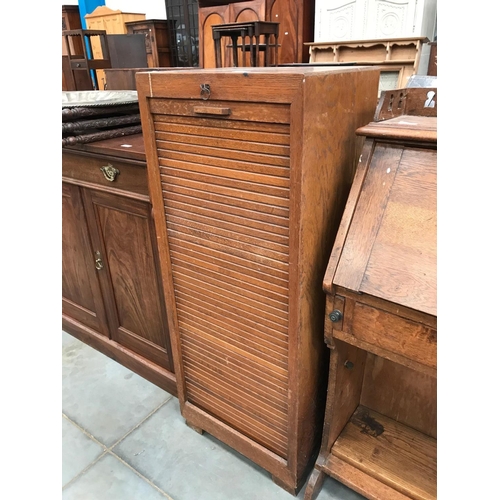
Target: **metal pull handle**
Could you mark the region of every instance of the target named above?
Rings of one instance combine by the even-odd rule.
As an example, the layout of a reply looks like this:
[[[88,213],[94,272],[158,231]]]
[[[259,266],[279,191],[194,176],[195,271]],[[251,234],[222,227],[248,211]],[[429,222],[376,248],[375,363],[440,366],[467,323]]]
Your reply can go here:
[[[113,182],[116,178],[116,177],[120,172],[119,170],[114,167],[110,164],[107,165],[100,168],[100,169],[103,173],[104,176],[107,181]]]
[[[101,258],[100,257],[100,253],[101,252],[97,251],[95,253],[96,260],[95,258],[95,267],[98,271],[102,269],[104,266]]]
[[[206,114],[222,116],[226,116],[231,114],[231,112],[230,108],[222,107],[199,106],[195,106],[193,109],[194,113],[201,114]]]

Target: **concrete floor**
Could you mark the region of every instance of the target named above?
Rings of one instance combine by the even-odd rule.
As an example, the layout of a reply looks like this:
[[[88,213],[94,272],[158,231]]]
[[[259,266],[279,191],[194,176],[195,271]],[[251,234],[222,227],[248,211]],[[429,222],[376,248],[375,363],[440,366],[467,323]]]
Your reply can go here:
[[[269,473],[208,434],[200,435],[188,427],[180,414],[178,399],[63,331],[62,343],[62,500],[204,500],[293,500],[293,496],[274,484]],[[361,496],[331,478],[327,478],[317,500],[364,500]],[[296,498],[303,499],[305,486]]]

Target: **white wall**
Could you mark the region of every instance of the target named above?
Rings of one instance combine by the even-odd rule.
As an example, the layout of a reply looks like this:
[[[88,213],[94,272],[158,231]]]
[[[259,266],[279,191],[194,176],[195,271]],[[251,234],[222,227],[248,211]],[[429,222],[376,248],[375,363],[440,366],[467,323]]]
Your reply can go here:
[[[134,13],[144,13],[147,19],[166,19],[165,0],[105,0],[105,6],[113,10],[119,10],[123,12]],[[62,0],[62,5],[78,5],[78,0]]]

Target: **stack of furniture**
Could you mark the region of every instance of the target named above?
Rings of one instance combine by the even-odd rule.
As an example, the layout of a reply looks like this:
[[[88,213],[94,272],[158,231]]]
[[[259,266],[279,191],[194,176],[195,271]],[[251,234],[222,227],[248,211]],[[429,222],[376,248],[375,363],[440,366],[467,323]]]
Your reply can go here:
[[[142,132],[136,91],[94,91],[90,92],[78,91],[76,92],[63,92],[62,127],[62,146],[93,142],[103,139],[136,134]]]
[[[325,340],[330,350],[330,368],[324,430],[320,453],[306,490],[305,500],[314,499],[327,473],[371,500],[435,500],[437,493],[437,400],[436,396],[437,342],[436,272],[437,89],[413,88],[383,93],[374,121],[356,132],[366,141],[322,285],[326,293]]]
[[[137,13],[129,13],[110,9],[104,6],[99,6],[91,13],[84,16],[88,30],[103,30],[109,35],[126,35],[127,31],[126,22],[141,21],[145,20],[145,14]],[[105,90],[106,79],[103,70],[97,70],[97,88],[100,90]],[[99,45],[95,44],[91,47],[96,58],[102,57]]]
[[[216,61],[212,29],[214,25],[260,21],[279,23],[280,27],[280,43],[278,49],[277,64],[303,62],[307,62],[308,56],[307,50],[302,43],[313,41],[314,9],[314,2],[310,0],[251,0],[245,1],[223,0],[199,0],[199,39],[200,67],[207,68],[216,68]],[[226,47],[231,43],[222,42],[222,67],[232,66],[231,49]],[[251,66],[249,59],[240,66]]]
[[[210,433],[269,471],[277,484],[294,494],[301,488],[312,466],[319,446],[326,391],[327,349],[323,340],[324,299],[321,284],[333,240],[347,197],[362,144],[354,130],[370,121],[376,109],[379,70],[369,67],[329,68],[309,67],[260,68],[141,72],[136,75],[161,272],[164,286],[181,413],[192,428]]]

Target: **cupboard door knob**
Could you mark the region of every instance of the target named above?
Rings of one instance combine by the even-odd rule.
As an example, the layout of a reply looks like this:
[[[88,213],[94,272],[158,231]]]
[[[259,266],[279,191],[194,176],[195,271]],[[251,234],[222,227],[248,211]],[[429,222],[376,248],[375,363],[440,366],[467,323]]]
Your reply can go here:
[[[107,165],[100,168],[100,169],[103,173],[104,176],[107,181],[113,182],[118,174],[120,173],[119,170],[114,167],[110,164]]]
[[[342,314],[339,310],[335,310],[329,314],[329,318],[332,322],[336,322],[341,320],[342,318]]]

